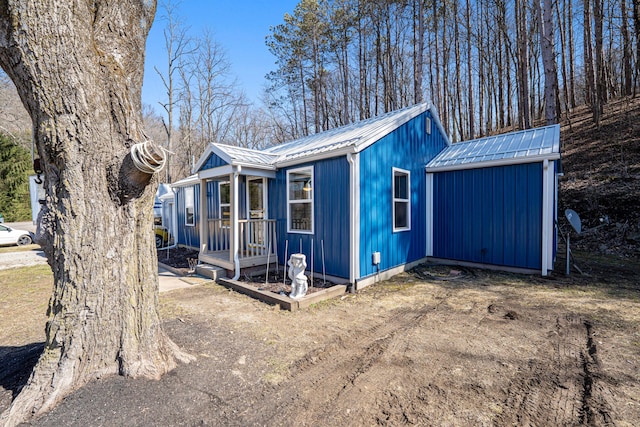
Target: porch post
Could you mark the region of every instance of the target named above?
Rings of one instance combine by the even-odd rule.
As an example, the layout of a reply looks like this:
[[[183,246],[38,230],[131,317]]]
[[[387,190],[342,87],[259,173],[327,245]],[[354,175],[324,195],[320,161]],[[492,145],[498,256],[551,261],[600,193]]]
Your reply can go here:
[[[199,206],[199,224],[200,246],[200,253],[202,254],[206,252],[208,248],[208,229],[207,194],[207,184],[206,179],[200,179]]]
[[[231,209],[231,225],[230,260],[235,266],[235,275],[233,280],[237,280],[240,274],[239,261],[240,235],[239,237],[239,175],[241,171],[241,166],[235,166],[233,172],[230,176]]]

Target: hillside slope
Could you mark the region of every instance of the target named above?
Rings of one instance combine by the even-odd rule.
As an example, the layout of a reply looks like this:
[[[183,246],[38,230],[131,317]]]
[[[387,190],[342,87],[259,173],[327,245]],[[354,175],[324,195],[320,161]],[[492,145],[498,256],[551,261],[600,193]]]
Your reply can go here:
[[[559,189],[559,212],[558,219],[561,230],[568,230],[568,224],[564,215],[565,209],[570,208],[576,211],[582,219],[583,231],[581,236],[572,235],[572,245],[580,249],[603,254],[614,254],[626,257],[640,257],[640,97],[612,101],[606,107],[600,130],[595,128],[591,114],[586,107],[577,108],[568,120],[562,124],[561,137],[564,177],[560,178]]]

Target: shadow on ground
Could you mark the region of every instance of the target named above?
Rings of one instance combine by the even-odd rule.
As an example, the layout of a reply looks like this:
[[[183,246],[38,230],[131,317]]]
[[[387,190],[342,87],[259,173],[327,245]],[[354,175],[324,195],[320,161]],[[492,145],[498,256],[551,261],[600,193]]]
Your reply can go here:
[[[18,347],[0,347],[0,387],[12,392],[12,397],[15,397],[26,383],[33,368],[37,362],[44,348],[44,342],[33,343]]]

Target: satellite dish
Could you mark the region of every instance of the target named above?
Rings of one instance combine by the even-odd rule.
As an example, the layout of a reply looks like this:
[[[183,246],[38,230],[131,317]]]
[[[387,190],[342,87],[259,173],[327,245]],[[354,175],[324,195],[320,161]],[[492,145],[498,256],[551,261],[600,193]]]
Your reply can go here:
[[[570,209],[566,209],[565,211],[565,215],[567,219],[575,231],[579,234],[581,233],[581,221],[579,216],[574,210]]]

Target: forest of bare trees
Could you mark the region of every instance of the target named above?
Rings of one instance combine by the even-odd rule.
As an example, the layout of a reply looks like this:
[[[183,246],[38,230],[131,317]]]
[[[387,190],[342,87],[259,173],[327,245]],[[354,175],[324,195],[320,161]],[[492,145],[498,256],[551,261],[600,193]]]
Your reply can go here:
[[[586,103],[591,107],[596,125],[608,99],[636,94],[639,88],[638,61],[640,54],[640,6],[637,0],[417,0],[301,0],[292,14],[285,15],[284,22],[273,27],[266,43],[277,59],[278,68],[269,75],[268,105],[290,138],[320,131],[426,100],[437,107],[444,125],[454,140],[463,140],[491,133],[498,129],[531,127],[535,124],[554,123],[564,118],[567,111]]]
[[[420,102],[433,102],[443,123],[454,142],[489,134],[567,120],[567,112],[580,105],[589,104],[596,125],[609,99],[637,95],[640,89],[640,0],[303,0],[265,35],[267,47],[275,56],[276,66],[266,77],[267,86],[260,104],[246,97],[229,71],[230,65],[224,48],[215,39],[210,29],[193,36],[176,0],[161,1],[155,25],[163,28],[166,60],[155,68],[165,87],[160,105],[147,106],[144,111],[147,133],[173,153],[162,181],[171,182],[189,175],[193,163],[203,151],[206,144],[213,141],[258,148],[336,127]],[[4,131],[21,134],[27,148],[29,121],[6,77],[0,83],[3,101],[0,110]]]

